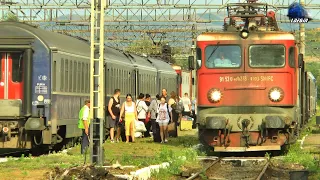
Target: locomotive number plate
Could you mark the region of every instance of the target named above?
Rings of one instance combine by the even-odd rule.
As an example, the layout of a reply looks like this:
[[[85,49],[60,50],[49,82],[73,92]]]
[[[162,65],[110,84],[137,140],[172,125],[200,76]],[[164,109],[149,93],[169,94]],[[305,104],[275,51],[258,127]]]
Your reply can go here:
[[[236,82],[253,81],[273,81],[273,76],[222,76],[219,78],[220,82]]]

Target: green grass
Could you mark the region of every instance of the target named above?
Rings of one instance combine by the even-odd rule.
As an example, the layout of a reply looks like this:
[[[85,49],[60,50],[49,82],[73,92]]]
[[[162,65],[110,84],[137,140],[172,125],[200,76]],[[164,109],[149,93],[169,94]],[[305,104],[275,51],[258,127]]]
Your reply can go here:
[[[311,177],[308,179],[320,179],[320,163],[319,158],[320,158],[319,154],[316,153],[309,150],[303,149],[300,148],[300,142],[296,142],[298,143],[291,145],[288,151],[288,152],[284,158],[285,163],[292,164],[299,164],[301,165],[311,173]],[[300,134],[300,138],[302,138],[306,135],[312,135],[312,128],[316,123],[316,116],[314,116],[306,126],[302,132]],[[318,112],[317,116],[318,114],[319,116],[319,111]],[[318,108],[319,109],[319,105]]]
[[[199,143],[195,132],[181,132],[179,138],[171,138],[167,144],[154,143],[151,138],[137,139],[137,143],[119,143],[111,144],[109,141],[104,144],[105,154],[105,163],[106,165],[115,163],[117,161],[122,165],[133,165],[140,168],[165,162],[170,162],[171,166],[166,170],[161,172],[162,175],[166,175],[167,177],[180,172],[182,167],[188,164],[187,162],[194,162],[197,155],[202,153],[195,151],[191,147]],[[17,160],[9,158],[8,162],[0,163],[0,172],[1,176],[10,179],[13,173],[15,177],[23,179],[44,179],[44,174],[49,171],[52,171],[55,167],[64,168],[68,168],[78,166],[82,166],[84,163],[84,156],[80,154],[80,148],[79,145],[65,153],[54,154],[37,157],[26,157],[22,156]],[[87,164],[90,159],[90,154],[88,151],[87,156]],[[185,160],[178,158],[183,156],[186,158]]]

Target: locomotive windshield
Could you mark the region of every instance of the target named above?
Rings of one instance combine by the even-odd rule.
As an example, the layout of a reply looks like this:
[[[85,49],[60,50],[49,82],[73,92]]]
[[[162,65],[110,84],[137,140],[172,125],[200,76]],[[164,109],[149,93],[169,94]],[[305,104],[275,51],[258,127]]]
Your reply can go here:
[[[231,46],[227,46],[223,45],[225,46],[207,46],[205,49],[205,57],[206,61],[205,63],[207,68],[237,68],[241,66],[241,50],[240,46],[233,45]]]
[[[249,65],[252,67],[264,67],[262,68],[269,67],[283,67],[285,64],[285,47],[282,45],[251,45],[249,49]]]

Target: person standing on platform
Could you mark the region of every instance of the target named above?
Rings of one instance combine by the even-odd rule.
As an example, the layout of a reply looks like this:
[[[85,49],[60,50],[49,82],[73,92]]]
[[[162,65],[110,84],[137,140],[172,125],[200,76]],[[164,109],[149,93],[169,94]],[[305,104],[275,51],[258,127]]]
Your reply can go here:
[[[85,100],[85,104],[81,109],[79,113],[78,128],[81,129],[82,129],[82,135],[81,150],[81,154],[83,154],[88,146],[89,146],[89,135],[90,117],[90,100]]]
[[[188,93],[185,93],[183,99],[182,97],[182,102],[184,107],[184,111],[182,113],[183,116],[192,116],[191,103],[191,101],[189,97],[188,98]]]
[[[138,95],[138,100],[136,101],[136,105],[138,120],[144,123],[145,124],[146,124],[145,120],[146,120],[148,110],[148,106],[146,104],[144,100],[144,96],[145,97],[143,93],[140,93],[139,97]],[[144,134],[145,136],[145,133]]]
[[[158,116],[156,120],[156,122],[158,122],[160,127],[160,131],[161,143],[167,143],[168,141],[168,124],[173,121],[172,120],[171,118],[172,116],[172,112],[171,114],[172,109],[165,101],[165,97],[161,97],[160,102],[160,104],[158,110]]]
[[[117,134],[116,137],[116,142],[119,142],[120,140],[121,129],[119,121],[120,111],[120,89],[115,89],[113,97],[110,98],[108,106],[109,122],[110,132],[110,137],[111,143],[114,143],[114,130],[116,129]]]
[[[145,123],[146,129],[147,131],[144,133],[144,137],[150,137],[150,132],[152,124],[151,123],[151,114],[148,108],[146,115]],[[150,94],[146,94],[145,99],[145,103],[147,106],[149,108],[151,104],[151,98]]]
[[[194,130],[197,126],[196,121],[197,123],[197,101],[195,97],[192,101],[192,110],[193,114],[192,115],[194,116],[192,116],[194,120],[193,123],[193,128]]]
[[[152,135],[153,135],[154,142],[161,142],[160,133],[160,129],[159,125],[156,121],[158,114],[158,110],[160,102],[160,96],[161,95],[157,94],[155,99],[152,101],[150,106],[149,107],[149,112],[151,116]]]
[[[175,130],[170,133],[169,132],[168,137],[169,135],[173,137],[177,137],[178,135],[178,128],[177,128],[179,120],[180,115],[181,114],[177,112],[177,108],[179,104],[180,100],[178,95],[173,91],[170,94],[170,98],[168,102],[168,104],[173,110],[172,109],[172,114],[171,118],[173,123],[174,121],[175,126]]]
[[[120,113],[120,122],[122,122],[122,116],[124,113],[125,119],[125,129],[126,139],[126,143],[129,143],[129,136],[131,136],[133,143],[135,140],[135,135],[134,137],[135,129],[135,120],[138,120],[136,107],[134,102],[132,100],[132,96],[131,94],[127,94],[126,96],[126,100],[122,105],[122,107]]]
[[[148,107],[150,106],[151,102],[151,98],[150,94],[146,94],[145,98],[145,102]]]
[[[170,98],[167,94],[167,89],[163,88],[162,91],[162,96],[165,97],[166,101],[166,103],[168,103]]]

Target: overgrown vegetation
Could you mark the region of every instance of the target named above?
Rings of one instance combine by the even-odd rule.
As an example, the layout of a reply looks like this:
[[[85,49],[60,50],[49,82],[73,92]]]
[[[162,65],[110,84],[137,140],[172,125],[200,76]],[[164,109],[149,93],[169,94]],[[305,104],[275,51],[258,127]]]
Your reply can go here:
[[[157,57],[161,58],[162,54],[162,46],[168,43],[166,41],[162,42],[156,42],[152,40],[149,38],[142,38],[140,39],[134,40],[126,49],[126,51],[136,54]],[[182,62],[181,60],[181,57],[186,57],[184,56],[180,56],[180,55],[182,52],[182,48],[180,47],[171,47],[171,57],[170,63],[178,64],[178,65],[182,64],[183,65],[185,59],[184,58]]]
[[[290,146],[290,148],[288,152],[284,158],[284,161],[289,164],[299,164],[311,172],[311,178],[308,179],[320,179],[320,151],[316,152],[312,151],[309,149],[301,149],[300,145],[300,141],[295,144]],[[314,127],[316,123],[316,117],[315,115],[300,134],[301,138],[308,134],[308,135],[312,135],[312,127]],[[316,109],[319,109],[319,105],[318,108]],[[319,116],[319,111],[318,114]]]
[[[169,179],[171,176],[178,175],[182,172],[183,168],[183,167],[192,165],[196,167],[197,161],[197,153],[195,150],[191,149],[185,149],[180,152],[174,152],[171,150],[167,149],[163,149],[160,153],[156,158],[164,162],[169,162],[170,166],[168,168],[164,169],[160,169],[159,172],[153,172],[152,174],[153,178],[158,179]]]
[[[146,167],[146,166],[159,164],[164,162],[168,162],[172,165],[167,170],[161,171],[157,176],[163,175],[167,177],[179,173],[182,168],[191,164],[194,165],[196,156],[201,153],[191,148],[198,143],[197,137],[194,132],[188,134],[184,134],[177,138],[170,138],[167,144],[154,143],[151,138],[138,139],[137,143],[132,144],[120,143],[112,144],[109,142],[105,143],[104,147],[105,151],[105,165],[113,164],[117,161],[122,165],[133,165],[139,168]],[[78,166],[82,166],[84,163],[84,156],[80,154],[80,148],[79,145],[65,153],[54,154],[38,157],[21,157],[17,160],[10,157],[8,162],[0,163],[0,170],[1,178],[8,179],[11,177],[30,179],[45,179],[43,175],[57,167],[62,168],[68,168]],[[87,156],[87,162],[89,164],[90,154],[88,151]]]
[[[309,29],[307,30],[306,31],[306,36],[305,41],[306,39],[306,52],[305,54],[307,57],[307,59],[309,59],[308,57],[312,58],[315,60],[320,61],[320,50],[319,52],[320,44],[320,30],[318,29]],[[296,35],[297,39],[299,34],[298,32]]]
[[[319,57],[319,62],[307,62],[306,65],[306,70],[312,73],[315,78],[316,78],[316,82],[317,86],[320,86],[320,70],[319,72],[320,68],[320,55],[317,57]],[[320,96],[320,91],[319,88],[317,94],[319,98]],[[320,53],[318,50],[317,52],[320,54]],[[319,104],[320,100],[319,102],[318,100],[318,106]],[[320,49],[320,45],[319,43],[319,47]],[[320,32],[319,35],[320,37]]]

